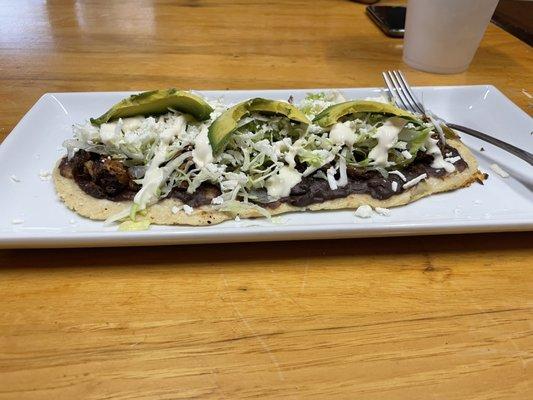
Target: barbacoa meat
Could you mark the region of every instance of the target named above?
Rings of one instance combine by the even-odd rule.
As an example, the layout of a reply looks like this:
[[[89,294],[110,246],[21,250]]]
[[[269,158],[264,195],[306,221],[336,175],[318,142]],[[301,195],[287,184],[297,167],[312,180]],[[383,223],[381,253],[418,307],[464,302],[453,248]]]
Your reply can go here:
[[[80,188],[85,192],[93,197],[100,199],[106,199],[116,201],[132,200],[135,194],[140,188],[134,181],[127,168],[120,160],[116,160],[94,153],[87,152],[83,150],[79,150],[74,155],[71,160],[64,158],[61,162],[59,168],[61,175],[68,178],[74,179]]]

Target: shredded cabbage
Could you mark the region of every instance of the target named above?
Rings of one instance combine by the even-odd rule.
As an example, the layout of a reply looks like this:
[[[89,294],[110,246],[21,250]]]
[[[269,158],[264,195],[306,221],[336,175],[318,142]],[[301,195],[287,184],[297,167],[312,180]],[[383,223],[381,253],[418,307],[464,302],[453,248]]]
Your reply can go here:
[[[326,92],[308,93],[306,97],[300,102],[299,107],[307,116],[311,119],[322,111],[326,108],[332,105],[347,101],[340,91],[326,91]]]
[[[142,219],[135,222],[136,215],[169,194],[175,187],[186,188],[188,193],[193,193],[204,183],[208,182],[218,187],[222,193],[212,205],[222,211],[236,215],[252,209],[270,218],[269,211],[257,205],[277,200],[266,193],[266,181],[287,166],[297,170],[304,177],[310,176],[327,180],[331,189],[335,190],[348,184],[348,169],[355,168],[362,170],[374,169],[387,177],[388,171],[411,164],[435,130],[440,134],[439,130],[432,122],[411,121],[404,126],[388,154],[388,164],[384,166],[373,165],[369,155],[378,143],[378,130],[389,117],[378,113],[359,113],[341,119],[344,137],[330,137],[330,129],[312,125],[305,130],[285,116],[255,113],[240,120],[224,151],[217,155],[208,154],[209,144],[205,142],[208,126],[228,107],[221,98],[211,103],[214,109],[208,121],[198,122],[174,110],[159,116],[125,118],[98,127],[88,123],[73,126],[74,138],[64,142],[69,158],[80,149],[122,160],[135,180],[141,187],[135,197],[133,206],[109,218],[106,223],[115,222],[129,218],[131,223],[121,225],[132,231],[146,222]],[[339,91],[309,93],[299,104],[299,108],[310,118],[332,105],[346,100]],[[209,155],[199,162],[197,157],[203,154]],[[203,153],[198,149],[201,143]]]

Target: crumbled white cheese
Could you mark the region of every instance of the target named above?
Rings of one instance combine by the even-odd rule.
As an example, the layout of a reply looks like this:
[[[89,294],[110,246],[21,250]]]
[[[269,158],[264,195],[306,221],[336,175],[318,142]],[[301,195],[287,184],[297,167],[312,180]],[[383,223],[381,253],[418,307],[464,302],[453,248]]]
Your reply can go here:
[[[355,216],[359,217],[360,218],[370,218],[372,214],[372,208],[368,205],[360,205],[355,212]]]
[[[42,181],[49,181],[51,178],[51,172],[46,170],[40,170],[39,172],[39,176]]]
[[[404,189],[407,189],[417,184],[421,181],[427,178],[427,174],[425,173],[424,173],[405,183],[403,186]]]
[[[272,159],[273,163],[278,161],[278,156],[281,156],[281,149],[286,143],[282,141],[278,141],[275,147],[270,142],[268,139],[264,139],[257,142],[253,143],[253,149],[259,152],[264,154]],[[296,154],[295,151],[293,158]],[[295,165],[295,160],[293,164]]]
[[[391,184],[391,189],[395,192],[397,191],[398,187],[398,183],[396,181],[392,181]]]
[[[24,222],[24,220],[22,219],[12,219],[11,223],[15,225],[18,224],[23,224]]]
[[[278,172],[267,179],[265,184],[267,191],[268,195],[276,199],[283,197],[289,196],[291,189],[297,184],[301,182],[302,178],[302,174],[293,168],[287,166],[283,166]]]
[[[11,175],[10,178],[12,181],[18,183],[22,181],[16,176],[14,175]]]
[[[338,123],[333,126],[329,134],[329,137],[332,143],[339,145],[353,146],[356,140],[356,136],[354,132],[350,126],[350,121],[347,121],[343,123]]]
[[[121,128],[117,129],[117,123],[104,123],[100,125],[100,137],[103,143],[106,144],[112,144],[112,143],[117,141],[118,139],[120,129]]]
[[[380,207],[376,207],[375,209],[376,213],[377,213],[384,216],[390,216],[391,212],[389,209]]]
[[[378,95],[380,96],[370,97],[365,97],[364,100],[378,102],[386,104],[391,104],[388,98],[383,94]]]
[[[144,117],[140,116],[135,116],[137,117],[133,117],[125,118],[121,119],[123,131],[127,132],[128,131],[132,131],[137,129],[141,127]]]
[[[493,164],[491,164],[490,167],[492,170],[503,178],[508,178],[509,176],[510,175],[497,164],[495,163]]]
[[[69,222],[72,226],[73,225],[77,223],[76,222],[74,219],[70,219]]]
[[[239,215],[235,216],[235,220],[234,218],[235,222],[239,222],[241,220],[239,216],[237,216]]]
[[[288,164],[290,168],[294,168],[296,167],[296,163],[295,158],[299,151],[303,148],[302,145],[302,139],[299,139],[290,146],[288,146],[288,151],[285,155],[284,159],[287,164]]]
[[[445,153],[445,156],[448,157],[452,157],[453,155],[453,153],[452,152],[449,152]]]
[[[172,214],[177,214],[179,212],[180,208],[177,206],[173,206],[171,209]]]
[[[340,91],[329,91],[324,93],[319,99],[315,98],[312,99],[308,97],[304,98],[299,104],[299,108],[303,109],[306,114],[307,115],[312,118],[313,117],[326,108],[334,104],[336,104],[347,101]],[[311,125],[310,128],[316,127],[315,125]]]
[[[401,150],[406,150],[407,148],[407,142],[403,141],[399,141],[395,144],[394,148]]]
[[[461,158],[460,156],[455,156],[457,157],[448,157],[444,159],[445,161],[453,164],[462,159]]]
[[[217,196],[219,197],[214,197],[211,201],[212,204],[216,205],[220,205],[224,203],[224,198],[221,196]]]
[[[191,215],[194,211],[193,207],[188,206],[190,205],[184,204],[183,207],[183,209],[186,215]]]
[[[404,158],[408,159],[408,160],[412,158],[412,156],[410,152],[406,150],[404,150],[400,153],[402,154]]]

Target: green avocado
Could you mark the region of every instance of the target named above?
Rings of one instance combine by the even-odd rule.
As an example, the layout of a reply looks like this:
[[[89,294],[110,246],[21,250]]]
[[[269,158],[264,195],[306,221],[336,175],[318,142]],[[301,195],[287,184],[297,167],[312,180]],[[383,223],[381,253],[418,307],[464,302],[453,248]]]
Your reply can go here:
[[[275,114],[284,115],[292,121],[299,123],[306,126],[311,123],[307,117],[296,107],[288,103],[281,101],[277,101],[260,98],[254,98],[238,104],[230,108],[223,113],[213,122],[209,128],[208,135],[210,143],[214,153],[221,151],[232,133],[237,127],[238,121],[254,112],[270,114]]]
[[[121,118],[137,116],[146,116],[162,114],[168,112],[169,108],[192,115],[196,120],[201,121],[208,119],[213,110],[209,104],[200,97],[192,93],[171,88],[172,89],[148,91],[133,95],[123,100],[116,104],[100,117],[90,120],[93,125],[99,126],[104,123]]]
[[[392,105],[379,102],[363,100],[355,100],[336,104],[325,109],[314,118],[313,122],[321,127],[326,128],[336,123],[341,117],[352,114],[364,112],[391,114],[395,116],[402,117],[412,120],[418,120],[414,115]]]

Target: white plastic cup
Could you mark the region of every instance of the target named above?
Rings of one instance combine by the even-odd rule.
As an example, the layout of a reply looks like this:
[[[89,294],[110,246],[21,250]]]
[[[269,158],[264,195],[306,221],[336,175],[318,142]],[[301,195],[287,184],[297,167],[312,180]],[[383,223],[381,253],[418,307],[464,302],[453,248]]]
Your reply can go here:
[[[414,68],[429,72],[449,74],[465,71],[471,62],[499,0],[408,0],[403,55],[404,62]]]

